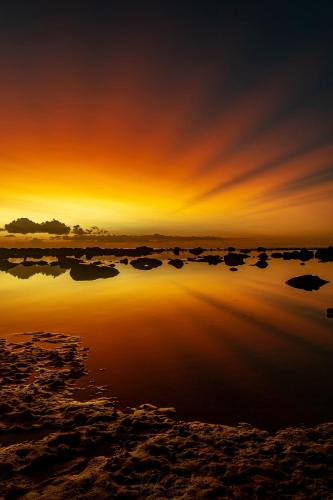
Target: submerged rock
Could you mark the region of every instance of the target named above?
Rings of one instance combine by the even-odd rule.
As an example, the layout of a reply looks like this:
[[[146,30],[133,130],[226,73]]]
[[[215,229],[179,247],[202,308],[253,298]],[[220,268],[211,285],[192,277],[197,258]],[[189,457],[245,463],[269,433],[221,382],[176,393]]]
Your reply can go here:
[[[142,270],[150,270],[154,268],[156,268],[162,265],[162,261],[158,259],[150,258],[137,258],[139,259],[132,260],[130,263],[134,268]]]
[[[308,291],[319,290],[321,287],[329,282],[320,278],[320,277],[312,275],[302,275],[304,276],[300,276],[289,279],[286,283],[287,284],[295,288],[302,289]]]
[[[329,318],[333,318],[333,308],[328,308],[327,311],[327,317]]]
[[[73,280],[80,281],[103,279],[109,278],[117,276],[119,272],[116,268],[108,266],[97,266],[93,264],[76,264],[71,267],[70,274]]]

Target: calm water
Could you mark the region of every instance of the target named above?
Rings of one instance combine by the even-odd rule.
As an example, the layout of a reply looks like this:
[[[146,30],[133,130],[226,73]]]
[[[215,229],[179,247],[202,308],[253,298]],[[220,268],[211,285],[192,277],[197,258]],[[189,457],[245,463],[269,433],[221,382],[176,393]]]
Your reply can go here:
[[[121,274],[113,278],[82,282],[72,281],[67,270],[52,270],[57,276],[37,274],[25,279],[0,271],[0,336],[16,332],[46,330],[81,335],[91,351],[88,361],[89,379],[96,379],[98,384],[109,384],[109,393],[118,397],[122,405],[135,405],[145,402],[166,406],[175,406],[182,418],[234,424],[243,420],[269,429],[287,424],[316,423],[333,419],[333,319],[326,319],[326,309],[333,306],[333,264],[310,261],[301,266],[299,261],[270,260],[268,268],[263,270],[250,265],[255,261],[254,257],[232,274],[224,264],[213,266],[202,263],[190,263],[178,271],[164,261],[161,267],[146,272],[123,264],[116,264]],[[285,284],[286,279],[303,274],[315,274],[331,282],[317,291],[309,292],[292,288]],[[22,277],[31,271],[22,270],[16,273]]]

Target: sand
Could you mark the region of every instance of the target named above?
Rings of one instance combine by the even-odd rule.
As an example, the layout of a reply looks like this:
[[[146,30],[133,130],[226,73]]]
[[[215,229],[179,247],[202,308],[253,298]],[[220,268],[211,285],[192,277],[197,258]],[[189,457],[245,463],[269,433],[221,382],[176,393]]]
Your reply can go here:
[[[99,397],[87,401],[77,400],[76,381],[86,374],[85,361],[88,351],[81,343],[79,338],[60,334],[39,332],[0,340],[0,498],[47,499],[71,499],[137,498],[160,499],[172,498],[193,499],[237,498],[242,499],[281,499],[285,498],[306,499],[333,499],[333,422],[309,428],[288,428],[273,432],[258,429],[245,422],[233,427],[206,423],[181,421],[173,408],[160,408],[147,404],[134,408],[121,409],[114,398]]]

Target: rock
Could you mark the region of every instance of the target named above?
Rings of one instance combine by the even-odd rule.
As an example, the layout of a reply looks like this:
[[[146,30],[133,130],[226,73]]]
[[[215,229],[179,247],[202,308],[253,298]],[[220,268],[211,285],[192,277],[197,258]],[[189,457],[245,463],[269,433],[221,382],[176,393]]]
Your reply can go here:
[[[315,253],[315,258],[316,258],[322,262],[332,262],[333,260],[333,246],[329,246],[331,247],[318,249]]]
[[[73,280],[80,281],[103,279],[109,278],[117,276],[119,272],[116,268],[107,266],[96,266],[92,264],[75,264],[70,271],[70,275]]]
[[[168,263],[176,268],[179,269],[183,267],[184,263],[181,259],[170,259]]]
[[[259,268],[264,269],[268,267],[268,262],[267,264],[266,260],[258,260],[254,265]]]
[[[204,251],[204,249],[200,247],[195,247],[197,248],[193,248],[189,250],[190,253],[194,255],[199,255],[203,253]]]
[[[156,268],[162,265],[162,261],[158,259],[150,258],[137,258],[139,259],[132,260],[130,263],[134,268],[142,270],[150,270],[154,268]]]
[[[196,260],[199,262],[206,262],[210,265],[216,265],[222,262],[222,258],[218,255],[206,255]]]
[[[229,253],[224,256],[224,261],[227,266],[231,266],[233,267],[244,264],[244,260],[249,257],[247,254]]]
[[[229,268],[229,271],[236,272],[234,271],[238,271],[238,269],[236,267],[233,267]]]
[[[333,308],[328,308],[327,311],[327,317],[329,318],[333,318]]]
[[[286,283],[287,284],[295,288],[302,289],[308,291],[319,290],[320,288],[321,287],[329,282],[320,278],[320,277],[312,275],[302,275],[304,276],[300,276],[289,279]]]
[[[306,249],[301,249],[303,250],[296,250],[289,252],[283,252],[282,257],[285,260],[301,260],[304,262],[309,260],[313,258],[314,256],[314,252]]]

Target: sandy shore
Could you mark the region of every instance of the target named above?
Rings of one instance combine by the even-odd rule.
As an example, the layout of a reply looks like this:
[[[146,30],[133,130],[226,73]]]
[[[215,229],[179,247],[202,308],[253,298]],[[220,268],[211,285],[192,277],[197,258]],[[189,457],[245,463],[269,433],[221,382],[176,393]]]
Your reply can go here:
[[[88,354],[78,338],[59,334],[39,332],[25,335],[21,341],[0,339],[0,498],[59,499],[147,498],[152,499],[178,498],[189,499],[219,498],[258,499],[305,498],[326,499],[333,498],[333,422],[309,428],[288,428],[270,433],[242,423],[235,427],[178,420],[174,408],[158,408],[146,403],[137,408],[120,409],[115,399],[102,397],[87,401],[75,400],[75,381],[85,374],[85,359]]]

